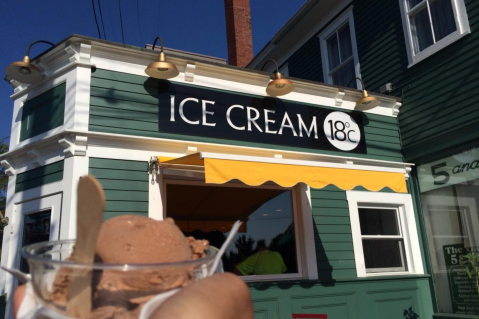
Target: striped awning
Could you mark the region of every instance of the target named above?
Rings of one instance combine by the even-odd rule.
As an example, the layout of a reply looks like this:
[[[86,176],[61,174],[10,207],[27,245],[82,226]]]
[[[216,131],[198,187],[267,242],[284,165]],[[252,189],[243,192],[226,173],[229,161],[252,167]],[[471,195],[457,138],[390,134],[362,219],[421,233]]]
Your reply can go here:
[[[386,187],[396,192],[407,193],[406,178],[407,170],[402,167],[391,167],[375,165],[364,165],[322,162],[314,161],[282,159],[201,152],[178,158],[173,158],[158,157],[161,167],[186,169],[191,168],[204,168],[205,176],[205,182],[209,184],[223,184],[233,180],[238,180],[250,186],[258,186],[270,181],[284,187],[292,187],[299,183],[304,183],[313,188],[321,189],[329,185],[334,185],[343,190],[351,190],[360,185],[369,191],[378,191]]]

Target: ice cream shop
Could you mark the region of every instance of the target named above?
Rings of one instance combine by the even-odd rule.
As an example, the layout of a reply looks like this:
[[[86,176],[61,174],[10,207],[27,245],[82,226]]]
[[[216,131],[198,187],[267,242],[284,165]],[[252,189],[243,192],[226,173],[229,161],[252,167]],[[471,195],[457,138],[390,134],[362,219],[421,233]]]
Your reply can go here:
[[[418,188],[409,175],[413,164],[403,162],[397,118],[402,100],[393,96],[367,93],[359,90],[282,76],[271,61],[274,73],[246,69],[225,64],[225,60],[163,48],[161,40],[144,49],[73,34],[39,55],[11,67],[9,81],[12,86],[13,112],[10,151],[0,156],[1,165],[9,176],[6,215],[10,220],[3,237],[2,266],[28,271],[28,266],[20,255],[21,247],[35,242],[74,238],[77,230],[77,185],[81,175],[92,174],[101,184],[106,196],[105,220],[120,215],[140,215],[160,220],[172,217],[185,235],[208,240],[212,246],[221,247],[236,220],[244,222],[222,260],[224,270],[241,276],[250,288],[256,318],[291,318],[292,314],[327,314],[329,318],[398,318],[431,317],[433,310],[430,276],[425,272],[424,233],[417,214]],[[17,282],[11,275],[0,272],[1,288],[9,303]],[[360,79],[351,79],[364,88]],[[10,305],[5,316],[12,316]]]

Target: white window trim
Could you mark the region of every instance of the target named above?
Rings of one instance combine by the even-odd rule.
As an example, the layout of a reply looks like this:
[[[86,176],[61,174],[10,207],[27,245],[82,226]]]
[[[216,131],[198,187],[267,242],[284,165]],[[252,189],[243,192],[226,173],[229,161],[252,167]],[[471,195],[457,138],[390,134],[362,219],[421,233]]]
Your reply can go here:
[[[373,192],[355,191],[346,191],[350,214],[353,244],[355,257],[357,277],[367,277],[399,275],[424,274],[424,270],[419,242],[414,210],[411,195],[407,194]],[[373,206],[384,208],[397,208],[401,227],[407,264],[407,271],[397,272],[366,273],[361,234],[358,208],[366,206],[370,207]]]
[[[317,264],[313,224],[311,200],[309,187],[301,183],[288,189],[292,191],[293,209],[295,223],[296,245],[298,264],[298,273],[292,274],[267,275],[261,276],[242,276],[241,278],[247,282],[259,282],[284,280],[299,280],[303,279],[314,280],[318,279]],[[194,185],[209,185],[204,183],[204,175],[202,172],[191,172],[180,170],[176,170],[162,169],[160,174],[155,179],[156,182],[150,185],[150,194],[149,217],[157,219],[162,219],[166,218],[166,185],[171,184]],[[220,185],[223,187],[252,187],[241,183],[229,183]],[[265,188],[286,189],[275,185],[263,185],[256,188]],[[202,180],[191,180],[191,178],[201,178]],[[164,174],[168,171],[168,175]]]
[[[408,68],[409,68],[460,39],[471,32],[469,24],[464,0],[453,0],[453,8],[456,25],[458,30],[450,34],[417,54],[414,53],[410,23],[406,8],[407,8],[406,0],[399,0],[403,29],[406,45],[409,63]]]
[[[329,65],[326,39],[333,33],[337,31],[341,26],[347,22],[349,22],[352,49],[353,53],[353,57],[355,68],[355,76],[361,78],[360,70],[359,59],[357,48],[354,19],[353,12],[353,6],[351,6],[344,12],[334,21],[318,36],[320,41],[321,55],[323,74],[323,79],[324,83],[333,84],[333,80],[329,73]],[[356,86],[358,89],[361,88],[359,81],[356,81]]]

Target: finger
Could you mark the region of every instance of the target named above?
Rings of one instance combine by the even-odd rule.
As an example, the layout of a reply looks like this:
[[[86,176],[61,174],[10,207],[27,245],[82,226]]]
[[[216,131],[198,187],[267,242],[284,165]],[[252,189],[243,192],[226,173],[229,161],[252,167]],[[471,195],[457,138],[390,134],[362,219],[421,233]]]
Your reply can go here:
[[[26,285],[24,284],[19,286],[15,289],[15,290],[13,298],[14,316],[14,318],[17,318],[17,314],[21,304],[23,300],[25,295]]]
[[[158,319],[189,319],[193,318],[200,319],[253,319],[253,310],[250,293],[246,284],[236,275],[226,273],[224,274],[217,274],[211,277],[197,281],[186,287],[170,298],[155,311],[151,318]]]

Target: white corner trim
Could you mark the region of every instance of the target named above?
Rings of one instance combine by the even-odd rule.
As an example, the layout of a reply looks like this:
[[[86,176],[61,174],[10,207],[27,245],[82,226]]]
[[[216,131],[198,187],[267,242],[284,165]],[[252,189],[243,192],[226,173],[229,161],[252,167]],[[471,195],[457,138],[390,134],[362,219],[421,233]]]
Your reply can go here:
[[[402,104],[403,103],[397,102],[396,101],[395,105],[393,105],[391,109],[392,111],[392,115],[397,117],[399,113],[399,109],[401,108]]]
[[[86,136],[72,135],[71,136],[62,138],[63,139],[58,140],[58,143],[64,148],[63,152],[64,152],[66,158],[73,156],[86,156],[87,150],[87,145],[88,139]]]
[[[189,146],[189,145],[186,147],[185,154],[193,154],[198,152],[198,148],[195,146]]]
[[[335,99],[335,105],[339,107],[342,106],[343,102],[343,98],[345,97],[346,93],[342,91],[338,91],[338,92]]]
[[[185,71],[185,81],[189,82],[193,82],[194,78],[194,77],[196,66],[194,62],[189,62],[186,64]]]
[[[35,149],[31,149],[26,152],[26,154],[32,161],[32,165],[36,168],[41,167],[43,162],[41,154]]]
[[[318,280],[318,272],[315,240],[313,223],[311,221],[313,220],[311,196],[310,191],[310,187],[301,182],[295,187],[295,191],[299,194],[296,197],[299,202],[300,213],[298,216],[300,227],[300,233],[302,232],[303,236],[301,236],[303,241],[302,245],[303,275],[310,280]]]
[[[1,162],[0,160],[0,164],[5,170],[5,174],[8,176],[13,176],[15,174],[15,170],[11,164],[6,160],[2,160]]]
[[[414,209],[411,194],[405,194],[357,191],[346,191],[349,208],[353,243],[357,275],[359,277],[364,277],[413,274],[424,274],[424,270],[417,228]],[[398,210],[403,237],[407,264],[407,271],[401,272],[374,273],[366,273],[361,234],[358,208],[369,205],[390,208],[397,208]]]

